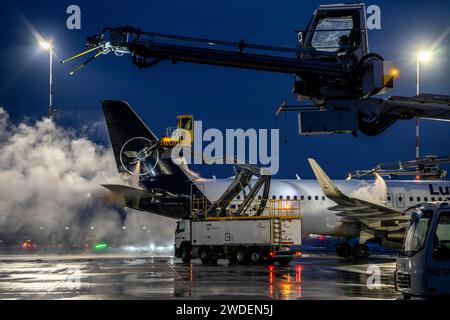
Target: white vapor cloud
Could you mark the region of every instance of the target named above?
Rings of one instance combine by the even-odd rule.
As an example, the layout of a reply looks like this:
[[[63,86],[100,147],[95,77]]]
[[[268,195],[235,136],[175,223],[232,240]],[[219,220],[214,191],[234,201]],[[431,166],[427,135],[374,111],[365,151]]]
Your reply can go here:
[[[383,178],[377,174],[374,182],[369,184],[365,183],[353,192],[352,192],[351,196],[358,199],[364,200],[368,202],[374,203],[381,206],[384,206],[388,191],[387,186]]]
[[[61,128],[49,119],[39,120],[32,124],[21,123],[16,125],[11,122],[6,111],[0,107],[0,240],[5,237],[29,235],[48,239],[52,237],[68,239],[75,242],[88,237],[98,239],[118,239],[127,243],[141,243],[144,239],[142,232],[127,232],[125,237],[117,207],[99,200],[109,194],[101,185],[107,183],[125,183],[118,173],[111,149],[92,142],[88,138],[77,136],[75,131]],[[141,229],[145,225],[150,234],[145,235],[145,239],[158,242],[172,242],[174,221],[170,219],[128,209],[128,214],[124,225],[128,230]],[[64,228],[70,226],[70,231]]]

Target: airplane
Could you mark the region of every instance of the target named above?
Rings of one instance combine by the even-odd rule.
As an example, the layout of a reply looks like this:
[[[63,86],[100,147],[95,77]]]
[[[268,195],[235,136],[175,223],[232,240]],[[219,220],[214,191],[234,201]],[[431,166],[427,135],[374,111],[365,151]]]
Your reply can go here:
[[[314,159],[308,159],[315,176],[316,180],[298,179],[272,179],[267,194],[271,200],[294,200],[299,202],[304,236],[314,234],[341,237],[346,240],[336,247],[337,255],[343,257],[367,258],[370,254],[366,241],[376,241],[385,246],[399,248],[403,240],[404,230],[409,218],[405,213],[409,208],[424,202],[450,200],[450,182],[441,180],[385,180],[375,172],[375,180],[331,180],[325,172]],[[218,200],[232,183],[232,179],[205,179],[190,171],[186,165],[174,163],[163,147],[158,149],[159,139],[146,125],[126,101],[104,100],[102,106],[118,171],[132,177],[129,185],[106,184],[102,185],[120,199],[121,206],[143,211],[176,219],[189,216],[191,212],[192,199],[203,197],[211,204]],[[352,238],[359,238],[358,245],[351,246],[347,241]],[[262,192],[257,193],[254,201],[261,200]],[[236,198],[245,197],[241,192]],[[254,178],[250,183],[256,184]],[[136,161],[140,153],[140,161]]]

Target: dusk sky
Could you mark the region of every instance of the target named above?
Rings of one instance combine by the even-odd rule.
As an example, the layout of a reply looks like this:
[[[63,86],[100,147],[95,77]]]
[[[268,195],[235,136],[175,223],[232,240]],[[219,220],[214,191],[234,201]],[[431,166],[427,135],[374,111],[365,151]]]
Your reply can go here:
[[[140,70],[134,66],[129,55],[119,58],[112,54],[101,57],[73,76],[67,73],[85,59],[62,65],[58,61],[84,49],[86,37],[98,33],[106,26],[130,25],[151,31],[236,41],[242,39],[254,43],[295,47],[297,36],[292,30],[304,28],[316,7],[325,1],[208,1],[204,0],[192,1],[19,1],[3,0],[0,5],[0,27],[2,31],[2,50],[0,54],[0,105],[6,109],[15,122],[38,119],[48,113],[48,54],[39,47],[31,31],[33,28],[46,39],[51,38],[55,41],[54,80],[55,104],[60,111],[56,118],[57,123],[77,128],[101,122],[100,130],[91,132],[94,141],[107,144],[108,140],[100,103],[101,99],[119,99],[128,101],[154,132],[163,135],[166,127],[174,125],[177,114],[192,113],[197,120],[203,120],[203,128],[275,128],[274,113],[284,99],[289,104],[296,104],[295,96],[291,93],[294,77],[289,75],[182,63],[175,65],[164,62],[152,68]],[[332,178],[344,178],[347,172],[354,169],[366,169],[377,163],[413,159],[415,154],[415,120],[399,121],[377,137],[343,135],[312,137],[297,136],[296,114],[290,113],[288,126],[289,130],[288,143],[284,144],[284,115],[280,120],[280,178],[294,178],[296,172],[303,178],[314,177],[306,159],[311,156],[319,162]],[[381,7],[381,30],[369,30],[370,51],[379,53],[398,67],[400,74],[390,95],[415,96],[415,54],[419,48],[428,48],[450,25],[450,1],[436,1],[370,1],[365,4],[375,4]],[[437,51],[431,62],[422,66],[421,92],[450,95],[450,35],[437,46]],[[450,122],[421,121],[422,154],[449,155]],[[81,7],[81,30],[72,31],[66,28],[66,7],[75,3]],[[207,176],[227,177],[232,174],[231,168],[215,168],[200,170]]]

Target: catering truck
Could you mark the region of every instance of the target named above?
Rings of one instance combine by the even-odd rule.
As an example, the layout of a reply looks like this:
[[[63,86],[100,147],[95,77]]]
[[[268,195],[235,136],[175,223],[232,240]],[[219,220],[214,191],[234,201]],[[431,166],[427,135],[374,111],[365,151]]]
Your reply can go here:
[[[411,220],[406,232],[402,251],[396,262],[395,281],[396,289],[401,292],[405,298],[418,297],[424,297],[445,296],[450,295],[450,205],[445,202],[438,202],[434,203],[425,203],[420,205],[411,212]]]
[[[193,258],[200,258],[203,264],[214,263],[219,259],[227,259],[232,263],[244,264],[249,263],[256,264],[277,262],[282,265],[288,264],[293,257],[301,254],[292,249],[293,245],[301,245],[301,217],[271,216],[257,216],[251,217],[237,216],[235,217],[213,217],[202,220],[182,219],[178,221],[175,236],[175,256],[187,263]]]

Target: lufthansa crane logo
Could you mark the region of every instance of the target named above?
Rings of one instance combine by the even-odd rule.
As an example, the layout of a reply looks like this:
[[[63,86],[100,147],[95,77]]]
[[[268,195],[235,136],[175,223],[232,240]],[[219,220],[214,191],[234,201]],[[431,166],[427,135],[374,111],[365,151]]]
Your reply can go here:
[[[130,139],[123,144],[120,153],[120,161],[121,165],[126,172],[132,175],[139,173],[140,179],[146,176],[155,174],[154,170],[159,161],[158,141],[152,141],[144,137],[136,137]],[[138,168],[139,172],[136,172]]]

